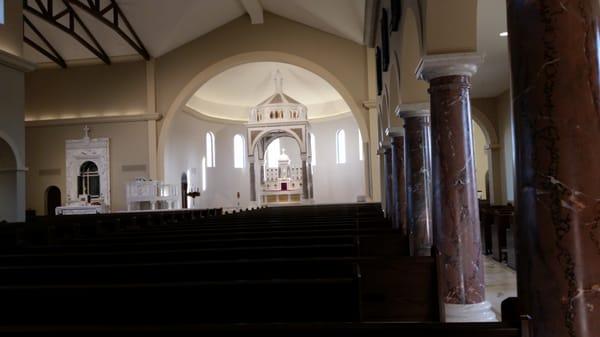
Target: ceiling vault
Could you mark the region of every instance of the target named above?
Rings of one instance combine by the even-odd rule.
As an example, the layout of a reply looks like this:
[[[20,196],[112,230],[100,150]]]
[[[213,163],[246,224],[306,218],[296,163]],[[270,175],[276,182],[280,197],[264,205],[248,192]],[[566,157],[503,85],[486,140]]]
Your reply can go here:
[[[63,68],[67,67],[65,60],[62,57],[51,44],[26,16],[23,17],[25,27],[26,26],[29,27],[34,34],[42,41],[46,48],[40,45],[34,41],[30,39],[24,34],[24,42],[40,53],[42,54]]]
[[[116,32],[138,53],[146,60],[150,60],[150,55],[146,49],[133,28],[115,0],[110,0],[110,3],[103,8],[102,7],[99,0],[88,0],[85,2],[82,0],[67,0],[72,4],[83,10]],[[123,23],[125,27],[123,29],[120,23]],[[125,31],[129,31],[129,34]]]
[[[62,0],[65,9],[55,14],[54,11],[53,0],[35,0],[38,8],[31,6],[29,0],[23,0],[23,10],[36,16],[59,29],[68,34],[100,59],[106,64],[112,64],[108,55],[72,7],[68,0]],[[85,37],[77,32],[77,27],[81,28],[86,36],[92,43],[88,42]],[[60,21],[66,15],[68,19],[68,24],[65,24]]]

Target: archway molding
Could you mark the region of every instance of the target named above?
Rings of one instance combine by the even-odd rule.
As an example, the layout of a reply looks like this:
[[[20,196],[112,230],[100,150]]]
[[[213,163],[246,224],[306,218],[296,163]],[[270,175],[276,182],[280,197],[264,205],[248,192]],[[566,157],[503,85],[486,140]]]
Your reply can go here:
[[[26,169],[25,163],[21,157],[20,152],[16,144],[12,138],[7,134],[1,130],[0,131],[0,140],[1,140],[7,143],[11,150],[15,160],[16,165],[15,169],[18,171],[25,171]]]
[[[350,108],[351,111],[354,116],[359,128],[366,139],[370,139],[369,129],[365,120],[363,110],[360,105],[354,98],[348,88],[334,75],[321,65],[302,57],[288,53],[271,51],[259,51],[253,52],[242,53],[226,58],[207,67],[196,75],[180,90],[176,97],[170,105],[163,118],[163,124],[160,130],[158,145],[158,165],[157,169],[159,178],[164,179],[165,167],[165,153],[167,141],[169,137],[171,123],[175,115],[184,108],[186,104],[195,92],[210,79],[232,67],[248,63],[259,62],[278,62],[291,64],[303,68],[312,72],[324,79],[337,91]]]
[[[502,187],[501,168],[502,165],[499,151],[500,147],[498,141],[498,135],[493,123],[491,121],[485,114],[471,104],[471,112],[473,121],[479,125],[486,139],[485,151],[486,151],[488,163],[489,194],[488,198],[491,204],[498,204],[502,199],[502,195],[503,191]]]

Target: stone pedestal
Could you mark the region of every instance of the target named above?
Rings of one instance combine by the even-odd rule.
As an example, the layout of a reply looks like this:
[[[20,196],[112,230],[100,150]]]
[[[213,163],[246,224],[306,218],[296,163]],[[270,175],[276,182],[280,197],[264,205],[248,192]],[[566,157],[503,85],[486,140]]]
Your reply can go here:
[[[407,208],[406,215],[409,233],[410,253],[414,256],[430,256],[433,242],[431,203],[432,203],[431,182],[431,155],[430,124],[429,103],[425,104],[412,104],[399,106],[396,112],[398,116],[404,119],[405,167],[405,171],[407,191]]]
[[[471,75],[475,73],[478,64],[482,62],[481,56],[474,54],[449,54],[428,56],[422,58],[418,71],[419,75],[430,83],[431,126],[432,148],[433,221],[435,246],[437,253],[439,294],[441,298],[444,321],[450,322],[491,321],[496,319],[491,307],[485,300],[484,275],[479,228],[478,200],[476,188],[475,169],[472,135],[472,123],[469,96]]]
[[[600,83],[599,74],[600,8],[597,0],[561,1],[557,0],[543,1],[539,0],[521,1],[509,0],[508,5],[508,26],[512,76],[512,90],[517,176],[516,192],[517,202],[518,288],[522,313],[532,316],[533,335],[537,337],[593,337],[600,336],[600,178]]]

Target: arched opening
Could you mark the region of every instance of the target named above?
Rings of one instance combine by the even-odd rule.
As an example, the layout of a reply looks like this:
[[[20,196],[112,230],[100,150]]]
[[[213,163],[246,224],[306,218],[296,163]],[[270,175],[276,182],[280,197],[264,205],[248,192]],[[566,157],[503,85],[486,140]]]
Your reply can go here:
[[[0,222],[4,221],[13,222],[17,221],[18,216],[17,211],[17,160],[12,148],[3,138],[0,138]]]
[[[185,104],[163,128],[164,154],[164,179],[166,183],[173,183],[179,180],[181,173],[197,168],[203,177],[197,181],[203,193],[196,200],[195,207],[247,207],[253,205],[251,179],[253,172],[256,190],[260,190],[269,160],[264,152],[269,142],[276,138],[281,142],[294,141],[296,145],[290,148],[283,146],[291,162],[290,169],[292,173],[306,166],[306,171],[313,174],[290,183],[309,187],[308,191],[302,191],[302,201],[310,199],[320,203],[353,202],[365,194],[364,160],[360,159],[359,136],[365,137],[365,133],[360,127],[352,112],[352,104],[348,103],[344,96],[323,77],[305,68],[288,63],[274,62],[251,62],[228,68],[202,83]],[[266,97],[275,97],[275,103],[281,103],[273,92],[277,85],[273,85],[274,73],[281,71],[284,80],[283,89],[283,104],[300,104],[306,108],[298,109],[270,109],[272,103]],[[346,131],[347,169],[336,168],[336,130],[342,128]],[[317,151],[322,159],[318,169],[313,167]],[[215,156],[217,164],[213,169],[209,164],[210,156]],[[260,125],[255,133],[248,123]],[[254,109],[264,103],[270,106],[260,110]],[[191,177],[188,186],[195,185]]]
[[[45,192],[45,201],[46,215],[50,216],[54,216],[56,213],[56,208],[62,205],[62,201],[61,193],[60,189],[56,186],[49,186]]]
[[[157,169],[159,177],[166,181],[167,159],[167,144],[171,137],[172,128],[171,125],[175,116],[181,111],[186,110],[186,106],[193,97],[196,91],[214,77],[234,67],[250,63],[269,62],[277,62],[297,66],[313,73],[321,78],[336,90],[343,100],[349,107],[349,111],[355,118],[355,122],[360,130],[367,143],[371,138],[364,113],[360,103],[352,95],[349,89],[335,76],[324,67],[307,59],[291,54],[280,52],[264,51],[266,52],[252,52],[239,54],[222,60],[206,68],[192,79],[179,93],[170,105],[162,122],[158,142]]]
[[[78,190],[78,195],[83,195],[87,196],[89,202],[91,198],[96,198],[100,196],[100,177],[97,164],[92,161],[85,161],[80,167],[77,184]]]
[[[489,201],[490,195],[489,189],[490,185],[488,180],[489,174],[489,167],[490,159],[488,158],[489,154],[487,150],[489,142],[488,141],[481,126],[475,121],[473,121],[473,142],[475,161],[476,173],[477,189],[478,199]]]

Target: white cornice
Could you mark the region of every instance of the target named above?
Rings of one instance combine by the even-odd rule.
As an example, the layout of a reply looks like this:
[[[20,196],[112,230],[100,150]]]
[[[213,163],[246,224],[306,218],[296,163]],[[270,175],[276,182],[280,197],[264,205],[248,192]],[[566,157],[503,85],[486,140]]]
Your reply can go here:
[[[417,67],[416,72],[417,79],[429,81],[436,78],[447,76],[472,76],[476,73],[478,68],[484,61],[484,55],[479,53],[453,53],[449,54],[426,55],[422,58]]]
[[[21,57],[19,57],[1,50],[0,51],[0,64],[22,72],[28,72],[33,71],[37,66],[33,63],[28,61]]]
[[[57,126],[69,125],[90,124],[113,123],[135,122],[140,121],[159,120],[163,117],[157,113],[155,114],[144,114],[132,115],[110,116],[85,117],[77,118],[61,118],[53,119],[31,120],[25,120],[25,127],[34,127]]]
[[[396,107],[395,112],[396,116],[404,119],[414,117],[426,117],[430,116],[430,103],[414,103],[412,104],[401,104]]]
[[[388,137],[403,137],[404,135],[404,129],[400,127],[387,127],[385,131],[385,135]]]
[[[366,100],[368,101],[363,101],[363,107],[365,107],[367,109],[373,109],[377,108],[377,104],[376,100]]]

